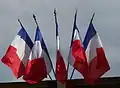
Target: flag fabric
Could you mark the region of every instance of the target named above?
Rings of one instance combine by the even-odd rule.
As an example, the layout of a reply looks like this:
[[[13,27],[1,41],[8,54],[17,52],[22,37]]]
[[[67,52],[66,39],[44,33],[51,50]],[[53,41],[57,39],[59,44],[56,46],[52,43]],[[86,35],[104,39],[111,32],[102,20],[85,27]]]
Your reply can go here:
[[[55,13],[55,17],[56,29],[56,49],[57,47],[56,52],[56,79],[62,83],[63,84],[66,82],[67,78],[67,73],[65,64],[62,56],[60,50],[60,39],[58,31],[58,26],[57,21],[56,12],[53,13]]]
[[[110,69],[110,67],[106,58],[102,43],[99,36],[94,27],[92,23],[92,19],[91,21],[87,32],[83,43],[86,53],[87,59],[88,57],[89,69],[89,73],[88,78],[87,80],[88,84],[95,84],[96,81],[106,72]]]
[[[80,72],[84,78],[85,80],[87,78],[88,68],[87,59],[86,58],[85,51],[83,46],[82,41],[80,37],[80,33],[77,27],[76,22],[77,11],[76,11],[74,19],[74,23],[72,36],[70,49],[68,59],[68,63],[73,66],[76,70]]]
[[[25,67],[27,63],[29,57],[33,44],[33,43],[27,33],[23,27],[22,27],[15,38],[12,42],[10,46],[9,46],[5,55],[1,60],[2,62],[12,69],[13,72],[16,78],[18,78],[22,76],[23,74],[24,76]]]
[[[47,74],[49,74],[52,68],[51,69],[51,64],[49,60],[50,57],[49,56],[46,46],[41,33],[39,27],[37,27],[36,32],[34,44],[31,52],[30,55],[28,63],[26,67],[25,74],[23,78],[25,81],[31,84],[34,84],[39,82],[45,78],[46,76],[47,78]]]

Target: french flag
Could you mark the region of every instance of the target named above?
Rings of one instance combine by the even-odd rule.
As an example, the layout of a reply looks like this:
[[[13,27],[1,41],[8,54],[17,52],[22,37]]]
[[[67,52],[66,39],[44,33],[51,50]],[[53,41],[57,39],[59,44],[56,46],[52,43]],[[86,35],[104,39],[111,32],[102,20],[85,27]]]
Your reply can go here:
[[[7,51],[5,55],[1,60],[4,64],[9,65],[7,66],[11,68],[13,72],[16,77],[17,78],[22,77],[20,76],[24,75],[25,67],[27,63],[31,50],[33,46],[33,43],[27,33],[23,27],[22,27],[15,38],[12,42]]]
[[[25,70],[25,74],[23,78],[25,81],[31,84],[34,84],[39,82],[45,78],[46,76],[47,78],[47,74],[49,74],[52,68],[51,69],[51,64],[49,58],[50,58],[45,44],[41,33],[39,27],[37,27],[36,32],[34,44],[32,50],[30,54],[29,60]]]
[[[67,78],[67,73],[66,68],[63,57],[62,56],[60,50],[60,39],[58,31],[58,26],[56,14],[56,10],[54,10],[55,17],[56,29],[56,49],[57,47],[56,52],[57,52],[56,55],[56,79],[62,83],[63,84],[66,82]]]
[[[80,37],[80,33],[77,27],[76,22],[77,11],[76,10],[74,21],[73,31],[72,36],[70,49],[68,59],[68,63],[71,65],[78,71],[82,74],[85,79],[87,78],[88,70],[88,66],[86,57],[84,48]]]
[[[87,80],[88,84],[95,84],[96,81],[106,72],[110,69],[110,67],[106,58],[102,43],[99,36],[94,27],[92,23],[92,19],[91,21],[85,37],[84,42],[83,42],[86,53],[86,55],[88,59],[89,67],[88,78]]]

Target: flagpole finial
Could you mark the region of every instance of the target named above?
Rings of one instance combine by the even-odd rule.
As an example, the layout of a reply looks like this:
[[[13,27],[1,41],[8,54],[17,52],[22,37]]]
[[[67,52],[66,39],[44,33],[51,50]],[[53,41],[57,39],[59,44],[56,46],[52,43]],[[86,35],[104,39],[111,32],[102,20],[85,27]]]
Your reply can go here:
[[[56,13],[56,9],[54,9],[54,13],[55,19],[56,28],[58,28],[57,18]]]
[[[75,20],[76,20],[77,14],[78,9],[76,8],[75,16]]]
[[[56,17],[56,9],[54,9],[54,14]]]
[[[90,22],[92,23],[93,19],[95,15],[95,11],[93,14]]]
[[[38,25],[35,14],[33,14],[33,17],[38,28]]]
[[[18,19],[19,24],[20,22],[21,27],[23,27],[23,26],[19,18]]]
[[[76,8],[76,13],[78,10],[78,8]]]
[[[75,29],[77,27],[76,24],[77,12],[78,9],[76,7],[76,11],[74,17],[74,22],[73,29]]]
[[[33,18],[36,19],[35,13],[34,15],[33,13]]]

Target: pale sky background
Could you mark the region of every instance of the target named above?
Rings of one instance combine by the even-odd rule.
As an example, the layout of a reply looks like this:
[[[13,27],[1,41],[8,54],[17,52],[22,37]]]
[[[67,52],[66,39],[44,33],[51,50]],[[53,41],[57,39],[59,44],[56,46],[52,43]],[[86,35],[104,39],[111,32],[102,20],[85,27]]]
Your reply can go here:
[[[99,34],[103,44],[107,58],[111,67],[110,71],[103,75],[108,77],[120,76],[120,68],[119,70],[120,64],[120,40],[119,42],[120,34],[120,0],[0,0],[0,52],[0,57],[1,59],[4,55],[8,47],[9,46],[16,35],[20,28],[20,26],[18,22],[17,21],[18,18],[20,18],[26,30],[32,39],[34,41],[34,37],[36,26],[32,17],[32,13],[36,14],[38,22],[39,25],[45,41],[48,48],[49,53],[55,68],[55,61],[56,53],[55,28],[53,11],[55,7],[57,10],[57,14],[60,32],[61,44],[61,52],[65,60],[66,59],[67,59],[69,48],[71,37],[73,22],[74,14],[77,7],[78,9],[77,24],[79,29],[81,33],[82,40],[83,40],[89,24],[93,12],[97,13],[96,14],[94,18],[93,23],[95,27]],[[23,81],[20,79],[16,79],[10,69],[0,61],[0,82]],[[73,78],[78,78],[76,79],[82,78],[81,74],[79,74],[76,70]],[[69,73],[70,71],[71,73],[72,67],[71,66]],[[52,72],[51,75],[54,79]]]

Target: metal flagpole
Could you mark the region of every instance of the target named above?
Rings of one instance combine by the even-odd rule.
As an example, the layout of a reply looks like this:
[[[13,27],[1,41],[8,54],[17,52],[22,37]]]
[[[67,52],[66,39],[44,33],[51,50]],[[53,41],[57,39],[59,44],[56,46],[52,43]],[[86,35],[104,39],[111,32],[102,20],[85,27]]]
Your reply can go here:
[[[52,62],[50,58],[50,57],[49,55],[49,59],[53,72],[53,73],[55,77],[55,73]],[[38,28],[39,26],[37,22],[36,17],[33,13],[33,17],[37,26]],[[52,78],[48,73],[49,78],[52,80]]]
[[[66,88],[66,83],[64,83],[64,84],[57,80],[57,84],[57,88]],[[55,21],[56,29],[56,33],[57,31],[58,25],[57,21],[56,10],[55,8],[54,11]],[[57,77],[55,78],[57,79]],[[57,36],[57,33],[56,34]],[[64,76],[64,75],[63,74],[63,76]]]
[[[77,12],[77,8],[76,11],[74,18],[74,22],[72,35],[70,48],[71,48],[73,40],[74,34],[74,32],[76,28],[76,20]],[[74,68],[71,74],[70,78],[71,80],[74,73],[75,69],[75,68]],[[69,62],[67,68],[67,72],[68,74],[69,66]],[[70,52],[70,51],[69,50],[69,52]],[[68,59],[69,59],[69,58],[68,57]]]
[[[24,28],[19,18],[18,21],[20,24],[22,28]]]

